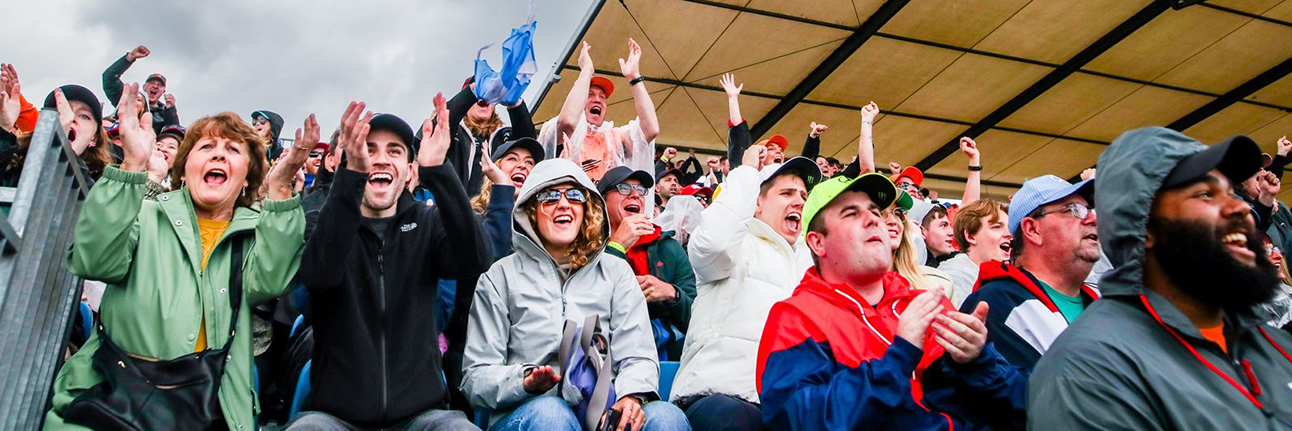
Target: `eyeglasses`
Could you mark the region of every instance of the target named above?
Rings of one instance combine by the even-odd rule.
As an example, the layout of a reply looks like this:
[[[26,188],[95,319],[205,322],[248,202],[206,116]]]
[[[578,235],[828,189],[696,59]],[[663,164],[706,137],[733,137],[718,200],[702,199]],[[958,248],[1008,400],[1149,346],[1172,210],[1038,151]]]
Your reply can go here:
[[[1266,246],[1265,249],[1267,255],[1271,255],[1276,252],[1280,252],[1281,253],[1280,249],[1278,247],[1270,246]]]
[[[270,123],[270,121],[262,117],[253,121],[253,125],[271,124]]]
[[[559,190],[551,189],[538,192],[536,199],[539,203],[546,204],[552,204],[557,203],[563,195],[570,203],[585,203],[587,200],[587,196],[582,189],[571,188],[573,189]]]
[[[1077,203],[1070,203],[1058,209],[1050,211],[1038,213],[1034,218],[1038,218],[1048,214],[1062,212],[1067,212],[1074,217],[1080,220],[1084,220],[1092,214],[1093,210],[1089,207],[1083,204]]]
[[[309,153],[309,157],[312,158],[322,157],[325,153],[321,151],[313,151]]]
[[[635,191],[640,195],[644,196],[648,193],[648,189],[646,187],[638,185],[633,185],[624,183],[620,183],[615,186],[615,190],[621,195],[626,196],[631,196],[632,192]]]
[[[894,207],[890,210],[883,214],[887,217],[895,217],[900,220],[906,220],[908,211],[905,209],[898,207]]]
[[[912,183],[903,181],[896,183],[896,186],[901,189],[907,191],[916,191],[919,189]]]

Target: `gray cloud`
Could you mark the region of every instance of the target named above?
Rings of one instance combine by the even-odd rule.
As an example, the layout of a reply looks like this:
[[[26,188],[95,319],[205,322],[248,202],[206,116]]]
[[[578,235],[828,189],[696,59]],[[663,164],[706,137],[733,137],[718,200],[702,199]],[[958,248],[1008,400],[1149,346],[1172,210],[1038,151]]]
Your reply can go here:
[[[16,64],[26,97],[38,105],[55,85],[77,82],[104,97],[100,77],[103,69],[138,44],[148,45],[153,54],[137,62],[123,78],[128,82],[139,82],[153,72],[165,74],[185,125],[208,114],[231,111],[247,117],[252,110],[267,109],[283,114],[287,122],[283,135],[288,137],[309,113],[317,113],[326,136],[332,130],[349,100],[365,100],[372,110],[398,114],[415,126],[432,111],[432,98],[437,91],[451,96],[472,72],[476,51],[487,42],[499,43],[526,18],[526,0],[399,0],[364,2],[330,0],[273,2],[241,0],[215,2],[130,0],[101,2],[45,0],[37,2],[19,2],[6,7],[7,22],[0,38],[0,61]],[[535,47],[539,69],[525,99],[534,98],[588,8],[592,0],[537,0]],[[484,57],[498,65],[500,53],[496,45]]]

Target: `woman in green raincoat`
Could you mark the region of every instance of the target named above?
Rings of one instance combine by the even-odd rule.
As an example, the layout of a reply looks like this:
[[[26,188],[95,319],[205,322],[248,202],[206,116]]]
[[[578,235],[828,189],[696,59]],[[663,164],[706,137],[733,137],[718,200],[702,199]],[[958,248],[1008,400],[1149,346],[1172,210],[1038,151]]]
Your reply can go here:
[[[220,408],[211,429],[254,431],[255,399],[252,384],[252,339],[250,306],[282,294],[297,270],[302,253],[305,220],[298,198],[292,196],[292,182],[310,149],[294,148],[270,170],[266,164],[265,144],[243,120],[229,112],[200,119],[191,126],[176,155],[171,183],[179,189],[157,196],[157,201],[145,201],[147,163],[155,148],[150,117],[139,123],[135,103],[120,103],[123,158],[120,166],[108,167],[88,195],[76,225],[74,242],[68,257],[68,270],[81,277],[107,283],[99,314],[106,332],[119,347],[135,356],[167,360],[209,348],[221,348],[229,338],[232,313],[228,289],[232,264],[242,266],[244,294],[218,396]],[[57,373],[51,408],[46,416],[45,429],[83,429],[62,415],[69,404],[79,395],[105,378],[92,368],[94,352],[102,345],[97,332]],[[304,140],[298,130],[297,147],[318,143],[318,127],[312,115],[306,120]],[[243,236],[243,262],[232,262],[233,236]],[[127,85],[122,94],[136,95],[138,84]]]

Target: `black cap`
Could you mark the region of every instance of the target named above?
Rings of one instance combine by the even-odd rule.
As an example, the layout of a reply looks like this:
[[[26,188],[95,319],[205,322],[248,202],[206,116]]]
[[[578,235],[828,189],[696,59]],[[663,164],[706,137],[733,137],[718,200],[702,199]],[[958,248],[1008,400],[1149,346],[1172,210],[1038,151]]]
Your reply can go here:
[[[803,180],[808,191],[811,191],[816,184],[822,181],[822,175],[819,168],[814,161],[802,156],[796,156],[777,166],[770,165],[765,167],[759,172],[760,178],[760,184],[765,183],[772,180],[786,171],[791,169],[798,172],[801,179]]]
[[[370,132],[378,130],[385,130],[395,133],[408,147],[410,160],[416,160],[416,156],[419,146],[419,142],[415,139],[411,126],[396,115],[382,113],[373,116],[369,123],[370,127]]]
[[[495,162],[501,159],[510,149],[518,147],[525,149],[531,154],[536,164],[544,160],[544,150],[542,146],[536,139],[528,137],[521,138],[507,141],[493,150],[493,152],[490,157]]]
[[[669,175],[676,175],[679,182],[682,180],[683,174],[680,170],[675,168],[670,169],[666,169],[656,172],[655,181],[660,181]]]
[[[1219,170],[1233,183],[1244,181],[1257,173],[1261,168],[1262,160],[1260,148],[1251,138],[1243,135],[1236,135],[1190,156],[1179,162],[1168,175],[1162,185],[1161,189],[1169,189],[1190,183],[1204,176],[1213,169]]]
[[[626,166],[618,166],[606,172],[597,184],[597,190],[603,197],[609,191],[618,185],[629,179],[636,179],[640,182],[642,186],[649,188],[654,186],[654,179],[647,171],[633,170]]]
[[[102,117],[102,107],[100,102],[93,92],[85,87],[73,84],[70,84],[59,87],[68,101],[80,101],[86,104],[93,113],[95,121],[99,121]],[[52,90],[47,96],[44,102],[44,108],[57,108],[55,94]]]

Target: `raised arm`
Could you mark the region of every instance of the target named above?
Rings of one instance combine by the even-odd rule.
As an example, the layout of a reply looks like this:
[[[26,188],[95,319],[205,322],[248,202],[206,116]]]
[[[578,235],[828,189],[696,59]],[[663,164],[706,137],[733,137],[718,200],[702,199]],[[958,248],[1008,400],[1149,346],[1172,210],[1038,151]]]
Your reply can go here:
[[[743,89],[743,84],[736,85],[734,75],[727,73],[720,78],[720,83],[728,97],[729,119],[728,159],[733,170],[740,165],[745,151],[752,141],[748,127],[745,123],[741,114],[738,99],[740,93]]]
[[[1276,154],[1273,158],[1272,162],[1266,169],[1275,174],[1280,181],[1283,174],[1288,163],[1288,155],[1292,148],[1292,140],[1289,140],[1287,136],[1283,136],[1277,141]]]
[[[761,159],[762,147],[755,147],[748,155],[750,159],[745,161],[748,165],[733,169],[722,186],[722,191],[710,206],[702,212],[700,224],[692,235],[688,247],[690,262],[696,273],[696,283],[702,284],[731,276],[736,266],[742,259],[740,252],[744,249],[735,244],[747,229],[747,221],[753,217],[756,210],[759,190],[758,163]]]
[[[579,57],[578,64],[580,68],[579,73],[567,95],[566,99],[557,118],[558,126],[558,136],[565,134],[572,135],[581,118],[584,114],[584,109],[587,102],[588,93],[591,79],[595,71],[593,62],[589,54],[590,46],[587,42],[583,42]]]
[[[874,157],[873,128],[873,123],[875,118],[879,112],[879,108],[875,102],[872,101],[861,109],[861,119],[860,132],[858,146],[858,161],[861,173],[867,173],[875,172],[876,168]]]
[[[422,125],[422,139],[417,159],[421,185],[429,190],[436,199],[436,205],[429,213],[428,227],[432,230],[432,240],[426,257],[429,265],[445,278],[460,279],[476,276],[488,269],[492,261],[481,222],[471,208],[468,196],[462,184],[455,180],[457,176],[451,164],[446,164],[445,160],[451,139],[448,112],[443,95],[438,93],[434,100],[436,111],[435,119],[427,118]]]
[[[73,243],[68,260],[68,267],[71,272],[84,278],[116,284],[129,274],[139,237],[138,216],[144,204],[147,161],[155,150],[155,138],[151,126],[151,115],[140,121],[136,103],[121,103],[121,122],[119,127],[124,157],[119,169],[109,166],[104,173],[102,182],[91,190],[77,221]],[[123,85],[119,93],[131,98],[138,90],[138,84]],[[67,103],[61,91],[56,89],[55,95],[62,117]]]
[[[805,141],[803,149],[800,155],[813,160],[820,155],[820,137],[822,133],[829,129],[827,125],[818,123],[814,121],[810,123],[810,131],[808,136]]]
[[[102,74],[102,84],[106,95],[111,102],[118,102],[121,98],[121,92],[124,84],[121,80],[121,75],[125,73],[135,60],[146,57],[150,54],[150,50],[144,45],[139,45],[108,67]]]
[[[968,137],[962,137],[960,140],[960,147],[969,160],[969,169],[966,182],[964,194],[962,201],[961,206],[967,205],[981,198],[981,167],[980,154],[977,146],[974,140]]]
[[[630,86],[633,96],[639,125],[647,142],[653,142],[659,134],[660,129],[654,104],[643,81]],[[620,58],[619,62],[622,74],[631,82],[641,77],[640,68],[641,48],[631,37],[629,43],[629,54],[627,60]]]
[[[362,218],[360,210],[362,197],[367,180],[368,158],[366,140],[373,113],[364,114],[365,103],[361,102],[351,102],[343,115],[337,143],[346,155],[345,165],[336,174],[325,204],[319,212],[317,221],[308,238],[301,265],[300,279],[310,290],[325,289],[337,286],[344,277],[344,261],[358,242],[358,227]]]

